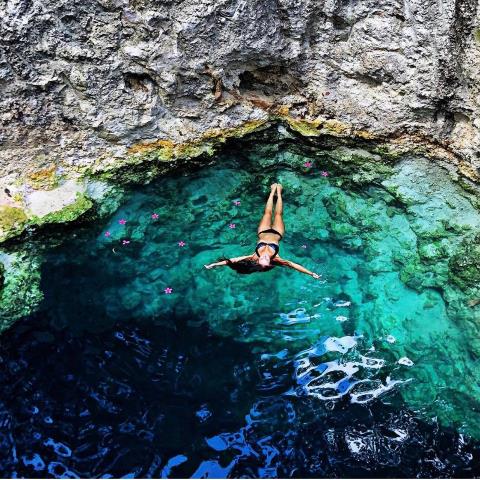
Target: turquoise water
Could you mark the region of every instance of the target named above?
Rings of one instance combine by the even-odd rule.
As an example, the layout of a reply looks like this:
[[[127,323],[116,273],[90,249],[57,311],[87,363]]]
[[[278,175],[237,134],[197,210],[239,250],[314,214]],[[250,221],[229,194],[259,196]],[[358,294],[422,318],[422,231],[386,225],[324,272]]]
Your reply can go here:
[[[32,473],[34,454],[40,474],[50,468],[52,474],[177,476],[226,475],[287,476],[396,475],[446,476],[476,470],[477,454],[472,449],[480,434],[478,351],[476,331],[477,307],[468,306],[473,290],[462,290],[452,279],[450,262],[464,241],[480,229],[480,216],[473,197],[458,186],[448,172],[422,158],[403,158],[394,166],[376,166],[367,152],[342,149],[330,153],[276,148],[251,148],[220,155],[212,166],[184,175],[173,175],[128,192],[121,206],[109,218],[65,234],[61,245],[47,251],[42,270],[42,288],[46,296],[39,313],[17,323],[5,337],[3,361],[14,366],[1,381],[34,386],[48,378],[62,386],[59,393],[42,387],[38,398],[28,389],[10,392],[25,397],[26,413],[44,401],[49,415],[64,426],[51,433],[45,420],[35,427],[46,454],[25,439],[21,471]],[[260,274],[239,275],[225,266],[208,271],[202,266],[224,256],[238,256],[253,253],[258,224],[271,182],[283,183],[286,232],[279,254],[322,275],[320,281],[284,267]],[[76,412],[102,424],[101,441],[92,433],[91,445],[104,445],[112,459],[109,465],[66,455],[46,460],[59,440],[75,453],[75,429],[59,419],[71,401],[77,405]],[[126,413],[122,421],[132,436],[127,444],[113,446],[106,440]],[[135,451],[133,435],[141,429],[152,455],[147,458]],[[310,464],[303,458],[318,441],[325,456]],[[166,421],[168,439],[158,441],[156,428]],[[78,379],[75,399],[63,391],[73,379]],[[44,356],[54,359],[48,371],[34,364]],[[347,160],[353,155],[366,161],[359,166]],[[9,474],[19,467],[9,459]],[[278,438],[293,438],[290,447]],[[98,371],[114,379],[110,384]],[[178,401],[179,391],[188,393]]]

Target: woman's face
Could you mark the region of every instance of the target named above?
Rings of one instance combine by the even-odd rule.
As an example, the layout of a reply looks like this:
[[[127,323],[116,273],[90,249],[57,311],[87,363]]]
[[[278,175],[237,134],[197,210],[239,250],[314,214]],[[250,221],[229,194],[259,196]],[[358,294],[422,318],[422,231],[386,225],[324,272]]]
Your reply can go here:
[[[271,265],[271,259],[269,255],[268,254],[264,254],[260,256],[258,262],[262,267],[267,267]]]

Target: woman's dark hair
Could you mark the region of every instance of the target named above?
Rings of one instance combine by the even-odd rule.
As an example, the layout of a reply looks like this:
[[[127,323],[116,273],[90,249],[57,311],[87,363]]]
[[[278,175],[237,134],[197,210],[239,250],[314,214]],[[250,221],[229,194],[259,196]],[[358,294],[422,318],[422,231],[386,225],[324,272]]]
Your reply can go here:
[[[229,259],[225,257],[220,258],[221,261],[225,260],[228,266],[235,271],[240,274],[251,274],[257,272],[265,272],[274,268],[276,265],[272,265],[265,267],[263,267],[256,262],[252,260],[247,259],[241,260],[237,262],[233,262]]]

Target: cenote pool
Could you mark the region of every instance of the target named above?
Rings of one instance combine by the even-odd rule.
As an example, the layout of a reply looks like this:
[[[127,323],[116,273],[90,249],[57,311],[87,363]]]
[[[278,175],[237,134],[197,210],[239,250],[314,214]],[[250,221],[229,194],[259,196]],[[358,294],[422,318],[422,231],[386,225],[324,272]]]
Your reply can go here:
[[[387,163],[380,155],[343,146],[327,150],[295,148],[290,142],[229,148],[209,166],[186,174],[171,174],[146,186],[130,188],[113,214],[65,232],[47,249],[43,238],[31,241],[43,247],[41,286],[45,297],[38,312],[15,323],[1,338],[0,405],[2,477],[218,477],[443,477],[480,475],[480,385],[477,289],[469,261],[480,224],[475,196],[460,187],[453,174],[422,157],[403,157]],[[321,281],[281,267],[265,274],[239,275],[226,267],[208,271],[202,266],[224,256],[239,256],[253,252],[257,226],[271,182],[284,184],[286,234],[280,254],[323,275]]]

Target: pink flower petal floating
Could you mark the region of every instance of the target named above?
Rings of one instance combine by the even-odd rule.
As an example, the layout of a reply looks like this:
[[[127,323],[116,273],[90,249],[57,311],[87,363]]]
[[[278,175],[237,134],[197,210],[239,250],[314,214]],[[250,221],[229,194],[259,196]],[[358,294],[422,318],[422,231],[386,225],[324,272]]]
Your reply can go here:
[[[230,223],[229,226],[230,229],[234,229],[236,228],[236,224],[234,223]]]
[[[119,224],[124,225],[126,224],[126,219],[120,219],[118,222]]]
[[[322,171],[321,174],[322,176],[326,177],[330,174],[326,171]]]
[[[124,239],[122,242],[123,245],[127,245],[131,242],[128,240]]]
[[[110,231],[106,231],[104,234],[105,237],[110,237],[111,236],[111,232]]]
[[[186,245],[186,243],[182,241],[179,241],[178,244],[179,247],[182,247]]]
[[[312,162],[308,162],[308,161],[304,163],[304,167],[308,168],[312,167],[313,163],[312,165]]]
[[[235,206],[240,206],[241,202],[238,200],[234,200],[233,203]]]
[[[164,289],[165,294],[171,294],[173,290],[172,288],[168,287]]]
[[[153,213],[151,216],[151,218],[155,220],[159,218],[159,215],[157,213]]]

